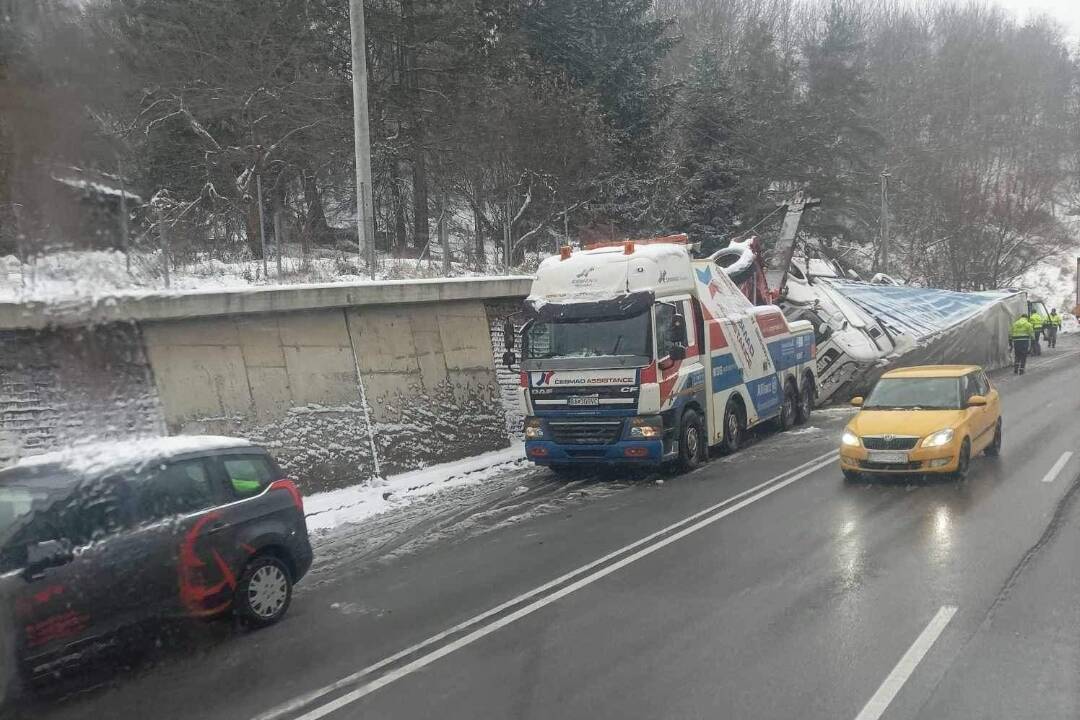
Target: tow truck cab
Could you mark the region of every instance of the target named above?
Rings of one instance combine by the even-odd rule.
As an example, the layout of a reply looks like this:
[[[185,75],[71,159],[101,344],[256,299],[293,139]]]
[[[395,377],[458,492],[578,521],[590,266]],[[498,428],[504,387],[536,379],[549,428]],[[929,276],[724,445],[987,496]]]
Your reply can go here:
[[[799,413],[801,404],[812,405],[815,389],[813,328],[805,320],[789,324],[776,306],[753,306],[718,265],[691,257],[684,235],[645,241],[628,241],[548,258],[541,264],[525,307],[526,322],[521,334],[521,389],[528,415],[525,421],[526,456],[536,463],[560,468],[577,464],[691,462],[704,458],[708,445],[739,443],[729,435],[770,419],[789,425]]]

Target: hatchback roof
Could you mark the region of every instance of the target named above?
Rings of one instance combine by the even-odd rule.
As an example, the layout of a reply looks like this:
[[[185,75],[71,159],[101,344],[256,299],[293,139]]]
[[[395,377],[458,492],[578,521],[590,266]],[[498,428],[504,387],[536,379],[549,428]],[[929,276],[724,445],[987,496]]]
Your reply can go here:
[[[886,378],[936,378],[959,377],[980,369],[978,365],[924,365],[895,369],[887,372],[881,377]]]
[[[30,468],[45,465],[53,465],[81,474],[92,473],[122,467],[141,466],[180,455],[238,448],[252,448],[252,444],[246,439],[218,436],[175,436],[171,437],[150,437],[80,443],[69,446],[64,449],[27,457],[15,464],[12,468]]]

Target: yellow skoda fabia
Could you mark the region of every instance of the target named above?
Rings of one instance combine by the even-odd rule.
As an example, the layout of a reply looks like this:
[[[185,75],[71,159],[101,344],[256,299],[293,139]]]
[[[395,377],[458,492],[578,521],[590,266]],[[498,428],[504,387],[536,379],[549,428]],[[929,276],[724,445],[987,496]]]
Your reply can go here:
[[[958,479],[965,477],[972,457],[981,452],[993,457],[999,453],[1002,442],[1002,421],[999,395],[979,366],[939,365],[897,369],[884,374],[866,398],[856,397],[851,403],[861,409],[846,427],[841,440],[840,460],[844,478],[853,479],[862,474],[949,474]]]

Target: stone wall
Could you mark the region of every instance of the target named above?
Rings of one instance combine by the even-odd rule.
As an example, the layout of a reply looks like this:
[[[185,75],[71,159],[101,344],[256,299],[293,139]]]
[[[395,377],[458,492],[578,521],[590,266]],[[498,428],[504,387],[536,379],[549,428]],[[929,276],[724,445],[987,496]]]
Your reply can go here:
[[[162,297],[133,306],[117,303],[89,310],[89,326],[48,326],[34,307],[8,307],[0,315],[24,327],[0,332],[0,462],[93,436],[123,437],[144,434],[222,434],[248,438],[269,448],[307,492],[336,488],[508,446],[508,436],[520,428],[519,400],[499,384],[511,376],[495,362],[502,354],[501,339],[493,346],[491,307],[516,307],[521,298],[499,299],[528,285],[515,278],[412,286],[306,289],[261,294],[239,293],[235,299],[180,296],[177,303],[209,314],[185,318]],[[104,313],[129,321],[104,320]],[[62,317],[70,325],[80,317]],[[391,295],[398,303],[380,302]]]
[[[0,330],[0,467],[18,457],[44,451],[86,437],[121,438],[137,434],[159,434],[165,431],[165,423],[148,362],[143,352],[139,327],[129,324],[116,324],[99,328],[62,329],[46,332],[23,330]]]

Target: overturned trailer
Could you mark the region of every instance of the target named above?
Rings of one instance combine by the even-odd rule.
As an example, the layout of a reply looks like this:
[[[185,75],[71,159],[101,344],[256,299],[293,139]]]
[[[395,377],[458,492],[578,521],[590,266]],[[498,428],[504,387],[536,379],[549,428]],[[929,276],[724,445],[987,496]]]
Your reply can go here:
[[[1027,295],[1018,291],[962,292],[905,286],[882,274],[870,282],[861,281],[837,262],[790,247],[781,257],[770,257],[770,264],[787,263],[786,273],[769,272],[761,257],[760,241],[754,238],[729,245],[711,256],[754,303],[775,302],[790,320],[807,320],[814,326],[817,348],[818,400],[841,399],[866,391],[886,369],[907,365],[945,363],[974,363],[992,369],[1009,363],[1008,333],[1012,320],[1027,309]],[[781,286],[774,288],[768,278],[780,277]]]

